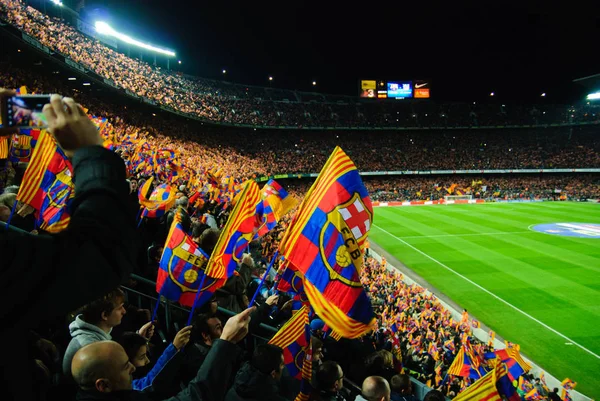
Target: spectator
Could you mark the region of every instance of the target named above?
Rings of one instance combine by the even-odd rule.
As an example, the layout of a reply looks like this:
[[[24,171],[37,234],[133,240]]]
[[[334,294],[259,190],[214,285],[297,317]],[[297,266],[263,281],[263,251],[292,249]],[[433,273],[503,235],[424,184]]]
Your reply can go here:
[[[562,399],[558,393],[559,389],[558,388],[554,388],[553,391],[548,394],[548,399],[551,401],[562,401]]]
[[[369,376],[363,381],[362,388],[362,398],[366,401],[390,401],[390,395],[391,393],[389,384],[386,379],[380,376]]]
[[[239,312],[245,309],[248,305],[248,301],[245,297],[246,288],[250,280],[251,272],[254,267],[254,259],[248,254],[244,254],[242,261],[236,274],[229,278],[224,286],[217,290],[216,295],[219,306],[234,312]],[[204,245],[200,246],[204,249]]]
[[[165,350],[159,358],[153,368],[143,377],[134,379],[132,383],[132,389],[139,391],[144,391],[155,385],[155,379],[160,375],[164,376],[168,364],[170,370],[174,371],[178,365],[172,361],[175,356],[189,342],[192,326],[187,326],[180,330],[171,344]],[[119,339],[118,343],[122,346],[130,361],[136,369],[144,367],[150,363],[149,357],[148,340],[144,337],[136,333],[131,332],[127,332]]]
[[[121,289],[117,289],[112,291],[103,297],[85,306],[82,311],[69,326],[70,333],[72,338],[65,352],[63,360],[63,372],[67,377],[71,377],[70,367],[73,356],[82,347],[93,342],[111,340],[112,338],[110,334],[113,328],[121,323],[122,318],[125,314],[124,301],[125,295]],[[153,333],[153,328],[151,323],[143,326],[139,333],[146,338],[150,338]]]
[[[224,401],[284,401],[287,399],[280,395],[280,381],[285,368],[283,352],[279,347],[269,344],[262,344],[257,347],[250,362],[246,362],[236,376],[234,385],[228,392]]]
[[[391,382],[391,401],[418,401],[416,397],[412,393],[412,384],[408,375],[404,374],[400,374],[392,377]]]
[[[344,401],[344,398],[342,394],[344,374],[341,367],[336,362],[328,361],[320,365],[316,374],[316,381],[317,385],[316,390],[311,399],[317,401]]]
[[[424,401],[445,401],[445,397],[444,396],[440,391],[436,390],[432,390],[426,394],[424,398]]]
[[[72,204],[70,226],[63,234],[55,236],[33,236],[10,230],[0,230],[0,253],[2,257],[2,269],[0,275],[1,291],[9,302],[5,302],[0,324],[3,329],[0,338],[3,342],[13,346],[7,348],[0,362],[0,368],[5,398],[33,399],[31,377],[22,373],[27,371],[28,356],[23,355],[28,328],[36,327],[41,321],[58,317],[80,307],[114,288],[128,276],[137,260],[139,245],[136,239],[134,221],[124,210],[128,195],[123,161],[113,153],[100,147],[102,141],[95,126],[72,99],[63,99],[57,95],[52,95],[51,104],[44,107],[44,113],[48,121],[50,130],[64,149],[72,156],[76,196]],[[17,277],[27,277],[27,286],[14,286]],[[8,96],[15,93],[0,89],[0,103]],[[76,111],[66,115],[65,110]]]
[[[73,358],[72,367],[73,376],[80,389],[78,395],[78,400],[90,401],[95,400],[115,400],[134,399],[142,401],[152,399],[146,393],[140,392],[132,393],[132,376],[136,368],[129,360],[128,356],[120,344],[110,341],[102,341],[87,345],[79,350]],[[169,400],[189,401],[212,400],[219,400],[224,398],[229,378],[232,372],[233,363],[239,351],[235,344],[241,340],[247,333],[250,316],[253,309],[249,309],[228,320],[220,339],[216,341],[207,358],[206,362],[200,369],[195,379],[191,381],[187,388]]]

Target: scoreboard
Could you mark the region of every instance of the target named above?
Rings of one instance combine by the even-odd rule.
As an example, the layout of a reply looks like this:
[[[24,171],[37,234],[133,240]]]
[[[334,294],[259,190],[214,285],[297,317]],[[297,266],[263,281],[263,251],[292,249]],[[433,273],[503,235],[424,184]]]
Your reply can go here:
[[[431,82],[425,80],[403,81],[364,80],[360,80],[359,95],[361,98],[386,99],[405,99],[410,98],[425,99],[430,98],[430,94]]]

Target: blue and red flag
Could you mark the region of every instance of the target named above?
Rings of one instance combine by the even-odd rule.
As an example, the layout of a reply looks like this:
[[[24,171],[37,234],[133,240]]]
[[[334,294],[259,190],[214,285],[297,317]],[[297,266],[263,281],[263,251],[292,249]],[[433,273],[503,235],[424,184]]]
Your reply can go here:
[[[518,394],[514,385],[508,374],[508,369],[504,363],[501,363],[496,366],[497,376],[497,388],[500,394],[505,396],[507,401],[521,401],[519,394]]]
[[[286,261],[284,261],[283,272],[280,276],[277,287],[277,291],[285,292],[304,293],[303,278],[302,273],[301,273]]]
[[[206,270],[206,280],[215,281],[210,288],[200,295],[196,307],[203,305],[212,295],[215,291],[223,286],[229,277],[233,275],[237,265],[241,262],[243,255],[254,235],[259,223],[256,213],[256,205],[260,199],[260,191],[255,181],[248,180],[236,201],[235,205],[225,225],[221,231],[219,238],[208,263]]]
[[[168,184],[162,184],[154,188],[149,198],[146,197],[154,177],[150,177],[140,188],[138,192],[138,197],[140,204],[144,209],[141,217],[158,218],[164,215],[174,204],[176,200],[176,190]]]
[[[280,253],[304,275],[304,288],[312,306],[317,314],[333,329],[346,338],[357,338],[370,330],[375,323],[375,319],[371,304],[360,280],[359,273],[363,264],[362,248],[370,229],[373,218],[372,204],[354,163],[350,159],[340,148],[336,147],[313,185],[308,192],[280,244]]]
[[[181,221],[181,213],[179,209],[175,214],[163,251],[157,276],[156,291],[170,300],[176,301],[185,306],[192,306],[208,261],[208,255],[185,233]],[[202,291],[210,291],[211,287],[215,284],[215,280],[208,279],[204,280]]]
[[[296,206],[296,200],[290,196],[284,188],[274,180],[270,179],[264,186],[261,192],[262,199],[257,206],[257,215],[262,216],[261,224],[258,230],[256,237],[258,238],[263,236],[277,225],[278,221],[287,213]]]
[[[309,329],[309,311],[307,306],[303,306],[281,328],[268,343],[282,348],[284,355],[284,362],[291,377],[301,380],[302,378],[303,365],[305,357],[305,353],[310,345]]]
[[[520,347],[511,347],[503,349],[497,350],[493,352],[489,352],[484,355],[484,359],[492,359],[497,358],[506,365],[507,370],[507,374],[511,381],[517,380],[522,375],[531,370],[531,366],[521,357],[519,350]]]
[[[70,219],[68,211],[68,204],[74,196],[74,185],[72,181],[73,169],[70,162],[51,134],[43,130],[39,136],[38,143],[32,155],[31,160],[23,178],[23,184],[19,189],[17,200],[32,207],[35,211],[36,223],[42,230],[53,233],[60,232],[68,226]]]
[[[461,348],[457,354],[453,362],[448,370],[448,374],[457,376],[468,377],[478,379],[487,374],[480,364],[477,357],[473,355],[472,350],[469,351],[470,345],[467,341]]]
[[[38,129],[20,129],[18,134],[14,134],[10,142],[10,150],[8,155],[9,161],[13,163],[24,162],[26,163],[30,161],[32,154],[40,135],[41,131]]]

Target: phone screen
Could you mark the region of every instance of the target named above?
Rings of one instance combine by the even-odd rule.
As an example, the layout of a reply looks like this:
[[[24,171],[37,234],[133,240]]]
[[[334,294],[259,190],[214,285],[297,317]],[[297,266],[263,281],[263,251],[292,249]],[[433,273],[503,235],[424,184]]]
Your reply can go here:
[[[24,95],[22,96],[14,96],[7,99],[7,109],[5,113],[7,121],[7,126],[12,127],[34,127],[38,128],[43,127],[47,127],[48,123],[42,111],[45,104],[50,103],[50,95]]]

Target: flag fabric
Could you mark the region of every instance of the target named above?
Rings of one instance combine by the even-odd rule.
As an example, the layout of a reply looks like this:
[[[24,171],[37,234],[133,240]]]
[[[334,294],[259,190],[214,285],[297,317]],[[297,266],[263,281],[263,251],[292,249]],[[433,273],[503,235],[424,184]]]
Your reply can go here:
[[[506,349],[497,350],[491,353],[485,355],[492,354],[499,358],[502,362],[506,364],[508,371],[507,373],[511,381],[518,379],[522,375],[530,371],[532,367],[523,359],[519,352],[519,347],[504,348]],[[494,356],[490,355],[485,357],[488,359]]]
[[[447,373],[457,376],[468,377],[478,379],[486,373],[483,368],[479,363],[478,357],[474,355],[469,343],[468,342],[461,347]]]
[[[341,148],[336,147],[314,183],[306,195],[280,244],[280,253],[304,275],[304,287],[311,304],[317,314],[333,329],[346,338],[357,338],[370,330],[375,321],[374,315],[370,301],[361,283],[359,273],[363,264],[362,247],[370,229],[373,218],[373,211],[370,199],[354,164]]]
[[[15,90],[17,96],[27,95],[28,94],[27,87],[25,86],[21,86]]]
[[[40,135],[41,130],[37,129],[20,129],[18,134],[14,134],[11,141],[10,139],[9,162],[16,163],[22,162],[26,163],[30,161],[32,154]]]
[[[478,380],[454,398],[453,401],[502,401],[502,399],[496,388],[496,370],[494,369]]]
[[[176,211],[163,251],[159,266],[156,285],[156,291],[171,301],[176,301],[185,306],[192,306],[209,257],[185,232],[181,220],[181,210]],[[205,280],[201,290],[205,291],[210,289],[215,284],[215,280]]]
[[[283,272],[280,276],[277,288],[278,291],[285,292],[304,293],[303,286],[303,280],[302,273],[288,264],[287,262]]]
[[[214,284],[205,293],[201,295],[196,306],[199,307],[210,298],[215,291],[223,286],[229,277],[233,275],[238,263],[240,263],[244,252],[247,248],[254,235],[259,223],[256,213],[256,205],[260,199],[260,191],[255,181],[249,180],[245,184],[225,225],[221,231],[219,238],[207,265],[205,274],[207,280],[214,280]]]
[[[307,328],[309,325],[308,307],[304,306],[294,314],[281,328],[268,343],[282,348],[284,355],[284,362],[291,377],[301,380],[302,378],[303,365],[305,353],[309,346],[311,338],[307,336]]]
[[[51,134],[46,131],[42,131],[28,167],[23,177],[23,184],[19,189],[17,200],[32,207],[35,211],[36,223],[42,230],[52,233],[60,232],[68,226],[70,219],[68,208],[69,203],[74,196],[74,185],[72,181],[73,169],[70,162]]]
[[[481,328],[481,325],[479,321],[475,319],[473,319],[472,322],[472,327],[475,328]]]
[[[284,188],[274,180],[270,179],[264,186],[261,192],[262,199],[257,206],[257,214],[262,216],[262,221],[257,233],[257,237],[261,237],[274,228],[284,215],[290,211],[296,204],[296,200],[290,196]]]
[[[495,368],[497,377],[497,388],[500,394],[505,397],[507,401],[521,401],[519,394],[518,394],[514,385],[508,374],[508,370],[505,363],[501,363],[497,364]]]
[[[495,336],[495,332],[490,330],[488,334],[489,336],[488,342],[488,346],[493,347],[494,345]]]
[[[9,148],[9,144],[10,136],[0,136],[0,159],[4,159],[8,158],[9,152],[8,153]]]
[[[150,177],[140,188],[138,191],[138,198],[140,203],[144,208],[141,217],[158,218],[164,215],[174,205],[176,198],[176,190],[168,184],[162,184],[154,188],[149,198],[145,198],[151,186],[154,177]]]
[[[539,400],[542,398],[539,393],[537,389],[534,388],[534,389],[525,394],[525,400]]]

